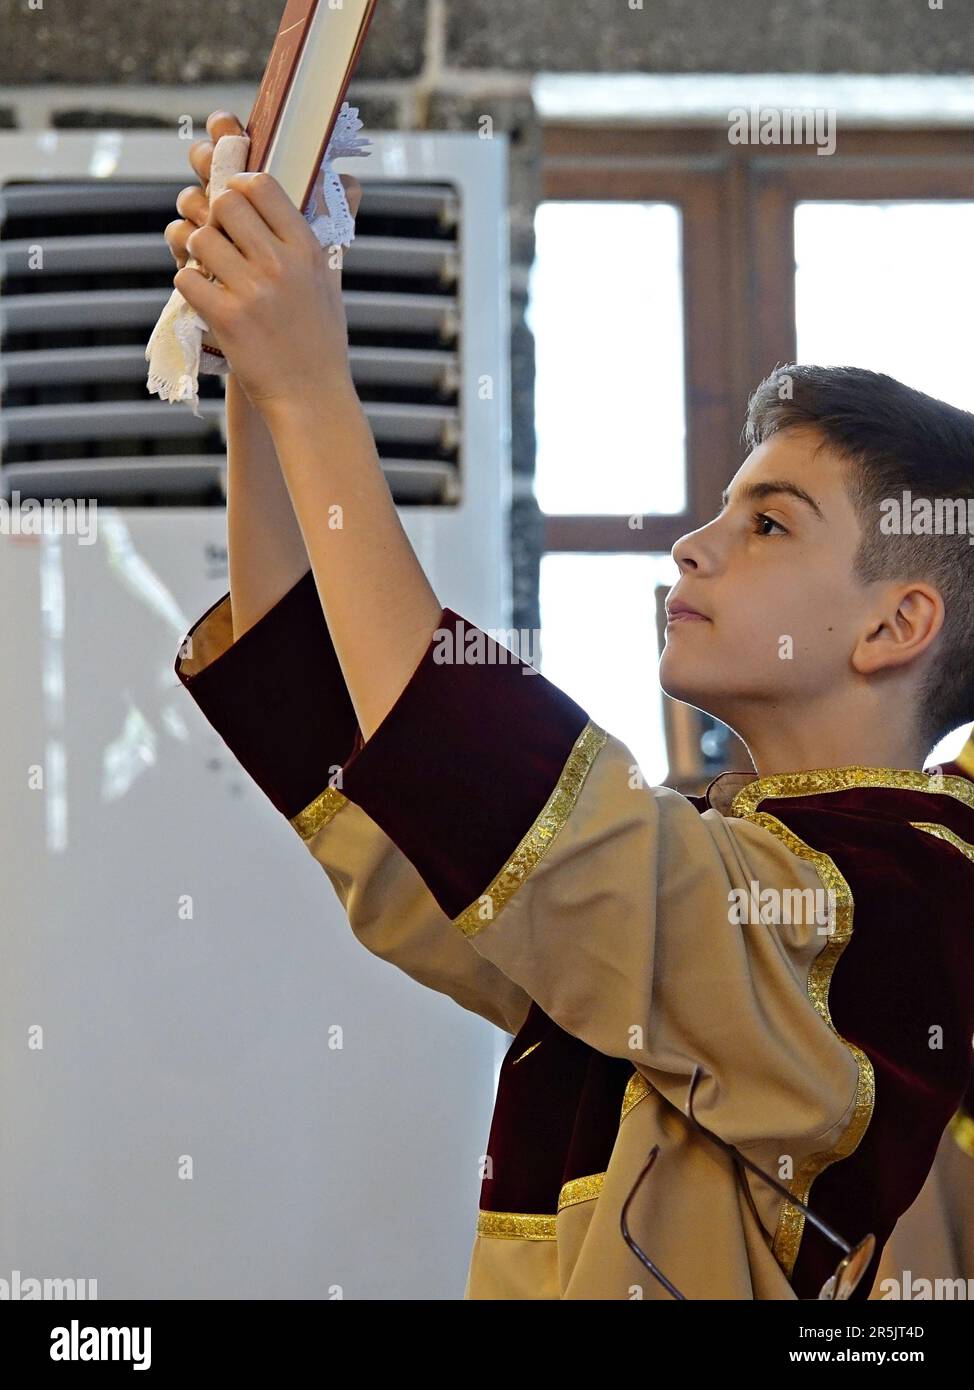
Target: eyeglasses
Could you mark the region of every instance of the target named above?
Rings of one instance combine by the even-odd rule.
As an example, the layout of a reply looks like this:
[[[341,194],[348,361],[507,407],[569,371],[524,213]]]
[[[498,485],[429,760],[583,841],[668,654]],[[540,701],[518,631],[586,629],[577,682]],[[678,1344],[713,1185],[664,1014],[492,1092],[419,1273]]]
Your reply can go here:
[[[875,1247],[875,1237],[870,1233],[853,1246],[799,1200],[777,1179],[746,1158],[737,1148],[721,1138],[699,1121],[693,1113],[694,1092],[703,1073],[702,1067],[697,1064],[691,1078],[685,1110],[686,1116],[697,1131],[711,1140],[730,1156],[738,1168],[742,1166],[762,1179],[804,1215],[806,1219],[843,1253],[835,1271],[823,1285],[817,1299],[831,1301],[848,1300],[858,1285],[872,1258]],[[651,1149],[649,1158],[636,1180],[623,1206],[620,1218],[621,1233],[628,1246],[663,1287],[676,1299],[686,1301],[686,1297],[649,1258],[630,1234],[628,1223],[628,1210],[639,1187],[651,1170],[659,1153],[658,1143]],[[751,1212],[759,1228],[763,1230],[749,1186],[741,1179]]]

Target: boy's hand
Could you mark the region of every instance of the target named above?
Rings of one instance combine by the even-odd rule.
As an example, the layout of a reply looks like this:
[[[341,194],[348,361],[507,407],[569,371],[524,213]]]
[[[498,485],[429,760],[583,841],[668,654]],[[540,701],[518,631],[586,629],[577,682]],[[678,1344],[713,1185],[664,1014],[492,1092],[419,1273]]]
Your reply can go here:
[[[244,133],[238,119],[230,113],[219,111],[210,114],[207,123],[208,139],[195,141],[189,148],[188,155],[191,166],[198,175],[202,186],[192,185],[181,190],[176,200],[176,210],[182,215],[165,228],[166,241],[179,269],[185,267],[190,255],[186,248],[187,237],[197,228],[205,225],[209,217],[208,186],[215,142],[225,134],[238,135]]]
[[[179,267],[173,283],[205,320],[253,404],[262,412],[293,399],[308,399],[333,386],[351,390],[346,319],[341,294],[341,248],[322,248],[300,212],[273,176],[263,173],[234,175],[225,191],[210,205],[202,188],[184,188],[176,200],[183,217],[166,228],[166,237]],[[202,180],[208,179],[215,140],[224,134],[242,133],[238,120],[228,113],[216,112],[206,121],[210,140],[197,142],[190,149],[190,161]],[[341,176],[353,217],[357,213],[362,191],[357,179]],[[188,255],[198,260],[220,283],[185,265]]]

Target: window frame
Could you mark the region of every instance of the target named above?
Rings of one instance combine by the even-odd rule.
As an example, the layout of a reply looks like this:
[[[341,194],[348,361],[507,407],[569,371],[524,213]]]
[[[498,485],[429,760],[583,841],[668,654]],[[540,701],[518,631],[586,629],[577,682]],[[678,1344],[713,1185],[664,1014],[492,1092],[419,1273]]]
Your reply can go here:
[[[822,157],[814,145],[731,145],[727,128],[670,125],[638,129],[550,124],[542,132],[541,200],[674,202],[681,210],[683,287],[687,505],[681,513],[644,515],[637,527],[625,515],[543,514],[542,552],[668,552],[680,536],[706,523],[719,509],[721,491],[744,458],[740,435],[749,393],[776,365],[796,358],[794,209],[806,200],[974,201],[974,131],[952,127],[917,129],[881,127],[844,128],[839,122],[835,153]]]

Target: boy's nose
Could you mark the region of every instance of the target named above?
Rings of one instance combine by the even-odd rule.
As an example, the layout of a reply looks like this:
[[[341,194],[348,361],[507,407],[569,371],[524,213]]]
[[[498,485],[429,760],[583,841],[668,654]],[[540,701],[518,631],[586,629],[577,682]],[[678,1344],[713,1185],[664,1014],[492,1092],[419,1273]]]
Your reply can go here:
[[[702,526],[681,536],[672,547],[671,555],[681,571],[694,571],[706,574],[715,573],[726,561],[726,546],[729,538],[723,527],[719,525],[719,518],[715,518]]]
[[[696,533],[688,533],[678,539],[672,547],[671,556],[677,564],[682,572],[686,570],[694,570],[698,569],[697,548],[695,541]]]

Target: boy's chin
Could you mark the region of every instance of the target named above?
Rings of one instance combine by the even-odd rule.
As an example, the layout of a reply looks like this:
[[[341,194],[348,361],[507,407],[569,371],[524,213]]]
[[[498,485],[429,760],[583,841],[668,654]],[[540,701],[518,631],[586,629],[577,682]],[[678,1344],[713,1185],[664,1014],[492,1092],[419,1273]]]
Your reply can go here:
[[[660,686],[664,693],[674,699],[689,703],[696,703],[695,697],[699,692],[699,682],[694,680],[691,672],[686,669],[686,662],[679,659],[668,648],[664,648],[659,661],[658,674]]]
[[[663,693],[673,699],[692,706],[716,718],[721,718],[715,707],[720,701],[720,692],[713,690],[711,684],[703,679],[695,680],[690,672],[679,669],[679,665],[675,660],[667,661],[665,650],[659,663],[659,683]]]

